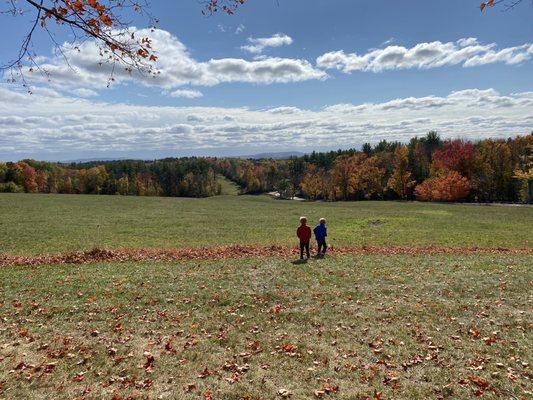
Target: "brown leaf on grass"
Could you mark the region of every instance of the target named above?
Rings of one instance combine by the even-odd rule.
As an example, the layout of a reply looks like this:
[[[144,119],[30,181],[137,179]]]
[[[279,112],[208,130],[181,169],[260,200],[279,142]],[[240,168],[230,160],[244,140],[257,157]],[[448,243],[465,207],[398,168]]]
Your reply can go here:
[[[188,385],[184,387],[184,391],[188,393],[192,392],[192,391],[196,390],[196,385],[193,383],[189,383],[191,384],[186,384]]]
[[[298,347],[295,345],[288,343],[281,346],[280,351],[283,352],[292,357],[296,356],[297,354]]]
[[[213,374],[213,373],[208,367],[204,367],[206,368],[198,375],[198,378],[204,379],[205,378]]]
[[[44,369],[44,373],[50,374],[51,373],[55,370],[56,366],[56,363],[47,363]]]
[[[468,378],[470,382],[477,386],[478,387],[483,390],[486,390],[490,385],[490,384],[487,380],[482,378],[478,376],[469,376]]]
[[[283,310],[283,306],[281,304],[277,304],[270,308],[269,312],[274,314],[278,314],[279,313]]]
[[[423,361],[422,357],[419,355],[414,355],[411,359],[406,362],[402,363],[402,366],[404,370],[408,370],[407,369],[419,364],[421,364]]]
[[[142,365],[142,369],[143,367],[147,373],[149,373],[153,372],[155,360],[155,358],[150,352],[146,351],[142,354],[146,357],[146,361],[144,365]]]
[[[339,391],[339,387],[338,385],[334,385],[330,383],[325,383],[322,388],[324,392],[328,394],[332,393],[336,393]]]
[[[240,374],[236,372],[235,372],[229,377],[225,378],[225,379],[228,383],[232,384],[239,381],[240,379]]]
[[[78,382],[82,382],[85,378],[85,372],[80,372],[74,376],[73,381]]]
[[[177,352],[174,347],[173,344],[172,339],[170,339],[166,342],[165,346],[165,350],[170,353],[175,353]]]
[[[496,340],[498,340],[496,335],[492,335],[489,337],[483,338],[484,341],[486,345],[490,346],[495,343],[498,341]]]
[[[469,330],[469,334],[474,338],[478,338],[480,336],[480,332],[476,328],[472,328]]]

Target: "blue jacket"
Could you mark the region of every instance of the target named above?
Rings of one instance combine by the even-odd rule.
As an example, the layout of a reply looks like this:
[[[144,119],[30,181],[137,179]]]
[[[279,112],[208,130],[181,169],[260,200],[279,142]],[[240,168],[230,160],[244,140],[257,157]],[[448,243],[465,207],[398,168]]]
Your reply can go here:
[[[315,235],[317,241],[323,240],[326,238],[327,234],[327,229],[325,225],[322,225],[320,224],[316,226],[313,231]]]

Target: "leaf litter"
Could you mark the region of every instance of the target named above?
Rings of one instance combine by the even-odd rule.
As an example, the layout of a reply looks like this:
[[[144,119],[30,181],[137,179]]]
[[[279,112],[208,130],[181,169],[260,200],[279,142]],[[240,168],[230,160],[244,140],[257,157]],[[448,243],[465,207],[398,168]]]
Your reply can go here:
[[[170,249],[145,248],[133,249],[111,249],[95,248],[91,250],[60,253],[33,255],[32,256],[0,254],[0,267],[19,266],[30,266],[72,264],[85,264],[103,262],[138,262],[151,261],[168,262],[193,260],[200,261],[215,261],[229,259],[256,258],[260,259],[274,257],[291,259],[298,255],[298,249],[287,246],[264,246],[231,245],[223,246]],[[415,255],[460,254],[464,255],[487,254],[524,255],[533,255],[533,248],[479,247],[415,246],[361,246],[359,247],[335,247],[328,250],[330,255]]]

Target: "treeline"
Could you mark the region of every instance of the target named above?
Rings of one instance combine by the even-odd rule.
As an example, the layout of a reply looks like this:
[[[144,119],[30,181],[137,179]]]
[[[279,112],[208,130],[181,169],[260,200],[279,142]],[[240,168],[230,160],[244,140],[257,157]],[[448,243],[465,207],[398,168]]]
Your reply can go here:
[[[323,153],[314,152],[305,156],[282,161],[270,160],[257,161],[234,159],[216,160],[217,171],[240,185],[245,192],[254,193],[278,191],[282,197],[300,196],[312,200],[320,199],[332,201],[341,200],[388,199],[417,199],[423,201],[527,202],[533,198],[533,134],[506,140],[494,140],[490,139],[474,142],[459,140],[442,140],[436,132],[431,132],[425,136],[413,138],[406,144],[384,141],[374,146],[366,143],[360,151],[354,149]]]
[[[213,160],[202,158],[183,158],[151,161],[126,160],[94,163],[70,164],[43,162],[32,160],[26,160],[15,163],[0,163],[0,192],[95,194],[155,196],[206,197],[220,194],[221,189],[214,167]]]
[[[475,142],[460,140],[442,140],[436,132],[430,132],[426,136],[412,138],[408,144],[382,141],[375,146],[366,143],[361,150],[352,149],[327,152],[317,152],[285,160],[247,160],[236,158],[170,158],[153,161],[125,160],[120,161],[68,164],[25,160],[15,163],[0,163],[0,192],[100,194],[154,196],[205,197],[220,194],[221,188],[217,175],[222,175],[239,185],[244,193],[262,193],[276,190],[284,199],[298,196],[313,200],[415,199],[423,201],[524,202],[531,202],[533,198],[533,134],[504,140],[483,140]]]

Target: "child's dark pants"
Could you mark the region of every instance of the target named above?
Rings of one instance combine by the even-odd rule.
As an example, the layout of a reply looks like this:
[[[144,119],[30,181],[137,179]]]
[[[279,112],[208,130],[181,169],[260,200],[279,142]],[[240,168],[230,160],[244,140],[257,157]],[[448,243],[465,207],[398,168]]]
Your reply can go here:
[[[307,257],[308,258],[310,258],[309,242],[305,243],[300,243],[300,259],[303,259],[304,257],[304,249],[305,249]]]
[[[320,240],[317,240],[318,250],[317,249],[318,254],[325,254],[326,252],[327,247],[326,240],[324,239]]]

